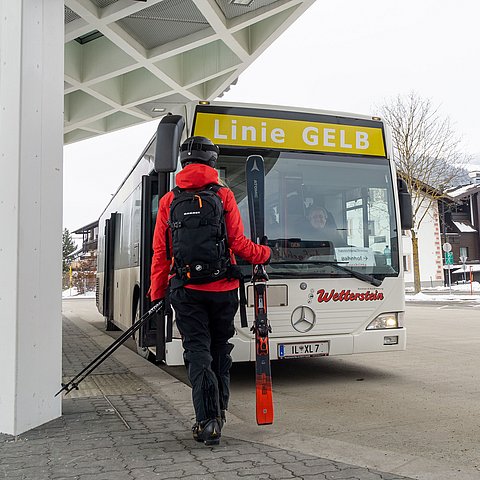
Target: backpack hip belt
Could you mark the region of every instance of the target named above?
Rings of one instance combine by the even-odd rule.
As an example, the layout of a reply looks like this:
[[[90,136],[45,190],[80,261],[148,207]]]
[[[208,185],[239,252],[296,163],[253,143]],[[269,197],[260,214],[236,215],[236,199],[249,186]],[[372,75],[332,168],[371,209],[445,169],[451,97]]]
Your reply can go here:
[[[219,261],[211,263],[206,263],[198,262],[193,265],[187,265],[183,267],[173,265],[173,272],[180,276],[182,278],[192,279],[192,272],[195,271],[196,272],[209,271],[212,277],[219,276],[225,268],[229,266],[230,262],[223,259],[219,260]],[[194,281],[190,282],[194,284]]]

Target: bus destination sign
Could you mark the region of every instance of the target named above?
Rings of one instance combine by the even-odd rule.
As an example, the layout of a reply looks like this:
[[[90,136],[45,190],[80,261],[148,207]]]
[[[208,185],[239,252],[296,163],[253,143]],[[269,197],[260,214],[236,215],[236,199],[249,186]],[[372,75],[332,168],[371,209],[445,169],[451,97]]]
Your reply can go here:
[[[270,148],[350,154],[359,154],[373,156],[385,156],[385,148],[381,124],[377,127],[370,127],[357,125],[325,123],[310,121],[236,115],[216,113],[197,112],[194,135],[206,136],[219,145]]]

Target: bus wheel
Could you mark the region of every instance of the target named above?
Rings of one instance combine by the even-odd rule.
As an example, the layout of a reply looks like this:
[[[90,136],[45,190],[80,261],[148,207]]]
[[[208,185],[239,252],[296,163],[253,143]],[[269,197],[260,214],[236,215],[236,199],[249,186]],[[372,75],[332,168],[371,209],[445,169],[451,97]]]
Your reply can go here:
[[[105,316],[104,319],[105,331],[116,331],[120,329],[114,324],[114,323],[110,321],[108,317]]]
[[[132,334],[135,341],[137,353],[143,358],[148,359],[146,360],[152,361],[154,360],[154,356],[152,352],[147,348],[149,347],[140,347],[139,344],[139,332],[138,330]],[[135,314],[134,322],[138,322],[140,318],[140,302],[137,302],[137,304]]]

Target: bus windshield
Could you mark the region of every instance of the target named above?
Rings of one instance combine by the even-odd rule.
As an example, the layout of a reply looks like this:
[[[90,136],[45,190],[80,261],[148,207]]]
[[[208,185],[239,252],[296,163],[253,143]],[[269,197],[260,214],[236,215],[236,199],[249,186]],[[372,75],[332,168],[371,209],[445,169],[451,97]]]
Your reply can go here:
[[[268,151],[261,153],[265,160],[266,175],[265,192],[265,230],[274,254],[268,269],[270,275],[281,277],[352,277],[348,270],[370,275],[378,279],[388,276],[398,276],[399,262],[397,244],[397,232],[391,171],[387,159],[309,153]],[[217,166],[221,178],[233,190],[244,222],[246,235],[250,233],[245,177],[245,154],[233,151],[222,153]]]

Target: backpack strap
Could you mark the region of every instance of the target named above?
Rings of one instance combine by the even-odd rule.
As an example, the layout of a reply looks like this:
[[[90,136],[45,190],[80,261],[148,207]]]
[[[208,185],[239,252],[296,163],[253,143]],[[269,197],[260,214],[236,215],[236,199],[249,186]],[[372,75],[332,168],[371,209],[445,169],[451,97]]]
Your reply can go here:
[[[211,190],[215,193],[219,193],[217,192],[222,188],[224,188],[224,186],[216,183],[211,183],[213,184],[207,185],[205,189],[207,189]]]
[[[205,188],[210,190],[214,192],[214,193],[218,195],[219,190],[226,187],[223,187],[225,186],[216,183],[212,183],[212,184],[206,186]],[[224,211],[224,217],[223,215],[224,223],[224,233],[226,245],[226,247],[229,251],[229,247],[228,236],[225,221],[225,209]],[[223,200],[222,203],[223,205]]]
[[[222,188],[224,188],[224,186],[216,183],[212,183],[199,188],[189,189],[180,188],[179,186],[174,187],[171,191],[173,192],[175,197],[180,193],[184,191],[192,192],[192,193],[200,191],[211,190],[215,193],[219,193],[217,192]]]
[[[165,304],[164,311],[166,319],[166,333],[165,342],[172,342],[173,336],[173,312],[170,301],[170,289],[167,289],[165,300]]]
[[[239,309],[240,311],[241,327],[244,328],[248,327],[246,308],[247,302],[245,288],[245,284],[243,276],[243,274],[239,280],[240,285],[239,287],[240,307]]]
[[[241,323],[241,327],[244,328],[248,326],[246,310],[247,302],[245,284],[244,277],[242,271],[239,266],[235,264],[236,265],[229,265],[228,270],[228,279],[237,279],[239,282],[239,308]]]
[[[169,229],[167,226],[167,229],[165,231],[165,237],[166,253],[166,257],[168,261],[171,261],[172,255],[171,257],[170,250],[170,240]]]
[[[170,244],[170,239],[169,230],[171,230],[171,226],[170,217],[167,221],[168,228],[165,231],[165,237],[166,253],[166,257],[169,262],[172,260]],[[172,191],[175,199],[182,190],[181,188],[177,186],[172,189]]]

